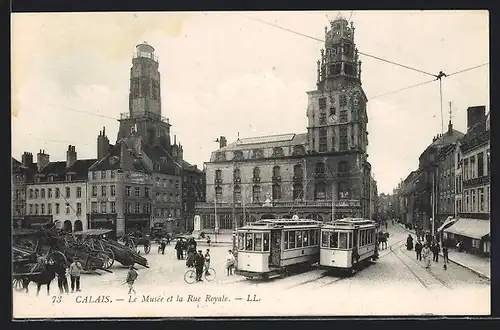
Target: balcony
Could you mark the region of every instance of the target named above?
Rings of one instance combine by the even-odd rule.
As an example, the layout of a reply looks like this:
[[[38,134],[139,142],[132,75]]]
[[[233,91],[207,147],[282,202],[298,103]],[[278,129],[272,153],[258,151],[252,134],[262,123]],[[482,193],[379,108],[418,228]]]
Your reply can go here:
[[[260,179],[261,181],[260,177],[254,177],[253,180],[254,183],[260,183]]]
[[[218,178],[214,179],[214,183],[217,184],[222,184],[223,182],[223,180],[221,179],[216,179]]]
[[[305,177],[301,176],[294,175],[293,177],[293,181],[296,182],[301,182],[305,179],[303,178]]]
[[[483,185],[486,184],[490,183],[490,176],[488,175],[480,177],[466,180],[463,181],[463,187],[466,188],[473,186]]]
[[[241,178],[239,177],[234,177],[233,179],[234,183],[241,183]]]
[[[275,201],[271,202],[274,207],[290,208],[311,207],[323,207],[331,209],[332,205],[332,200],[314,201]],[[360,207],[361,205],[360,200],[344,200],[335,200],[335,207]],[[196,202],[196,208],[201,209],[213,209],[216,203],[204,202]],[[259,208],[263,207],[264,202],[260,203],[245,203],[245,208]],[[233,203],[217,203],[217,208],[232,208]],[[236,207],[240,207],[243,205],[240,203],[235,203]]]

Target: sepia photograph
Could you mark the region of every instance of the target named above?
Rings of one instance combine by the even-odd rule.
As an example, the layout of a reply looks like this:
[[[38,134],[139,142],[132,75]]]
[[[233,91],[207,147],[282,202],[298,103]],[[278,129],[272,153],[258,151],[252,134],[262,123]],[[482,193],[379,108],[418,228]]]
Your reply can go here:
[[[12,318],[18,320],[194,317],[393,316],[430,316],[491,315],[490,150],[490,17],[487,10],[383,11],[347,11],[80,12],[11,13],[11,136]]]

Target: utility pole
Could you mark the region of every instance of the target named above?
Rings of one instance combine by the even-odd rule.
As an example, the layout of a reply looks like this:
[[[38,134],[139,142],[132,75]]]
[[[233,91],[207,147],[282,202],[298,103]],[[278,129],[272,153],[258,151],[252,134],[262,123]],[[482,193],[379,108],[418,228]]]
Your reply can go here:
[[[436,198],[435,193],[435,169],[432,174],[432,189],[431,198],[432,216],[432,224],[431,222],[432,228],[432,235],[434,238],[435,232],[435,202]]]
[[[333,181],[332,184],[332,221],[335,221],[335,194],[334,187],[335,183]]]
[[[219,228],[218,227],[217,209],[217,192],[216,190],[215,199],[215,208],[214,206],[215,219],[214,226],[215,226],[214,230],[215,238],[215,243],[217,243],[217,233]]]

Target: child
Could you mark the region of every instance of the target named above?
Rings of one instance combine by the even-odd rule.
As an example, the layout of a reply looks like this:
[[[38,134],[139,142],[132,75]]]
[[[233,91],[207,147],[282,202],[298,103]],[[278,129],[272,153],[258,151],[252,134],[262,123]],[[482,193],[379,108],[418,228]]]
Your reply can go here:
[[[205,268],[207,271],[210,267],[210,249],[206,249],[206,252],[204,258],[205,256]]]
[[[136,279],[137,279],[138,275],[132,264],[130,267],[129,265],[129,270],[127,276],[126,283],[127,283],[129,287],[129,291],[128,294],[131,294],[132,290],[136,295],[136,292],[133,286]]]
[[[232,252],[232,250],[228,250],[228,254],[226,258],[227,275],[233,275],[233,269],[235,262],[235,258]]]

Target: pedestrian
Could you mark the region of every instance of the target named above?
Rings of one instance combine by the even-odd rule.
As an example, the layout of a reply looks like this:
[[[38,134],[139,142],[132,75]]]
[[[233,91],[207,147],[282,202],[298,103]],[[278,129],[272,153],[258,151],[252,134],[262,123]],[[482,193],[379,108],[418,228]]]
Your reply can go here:
[[[433,259],[433,261],[438,262],[439,258],[439,254],[440,250],[439,243],[437,242],[435,242],[432,247]]]
[[[66,264],[62,262],[62,264],[56,266],[56,272],[58,280],[58,286],[61,294],[65,293],[67,294],[69,293],[69,289],[68,284],[66,272],[67,272]]]
[[[79,260],[75,259],[71,265],[70,265],[69,269],[71,284],[71,292],[74,292],[75,288],[75,284],[76,286],[76,291],[79,292],[81,291],[80,286],[80,282],[81,272],[83,268]]]
[[[182,240],[177,240],[175,247],[174,247],[176,251],[178,261],[183,259],[183,245],[181,241]]]
[[[211,258],[210,253],[210,249],[206,249],[206,252],[204,257],[205,259],[205,269],[207,269],[207,271],[210,267],[210,262]]]
[[[407,243],[406,244],[407,250],[411,251],[413,248],[413,239],[409,233],[407,240]]]
[[[166,244],[168,245],[172,245],[170,244],[171,240],[170,234],[167,233],[166,238]]]
[[[207,235],[207,245],[210,246],[211,240],[210,236]]]
[[[196,280],[198,281],[202,281],[203,270],[205,262],[205,258],[203,255],[202,250],[199,250],[197,254],[195,255],[194,260],[194,265],[196,272]]]
[[[228,254],[226,258],[226,261],[227,275],[233,275],[233,270],[235,262],[235,258],[232,252],[232,250],[228,250]]]
[[[422,259],[422,249],[423,249],[422,244],[419,239],[415,245],[416,257],[417,260],[421,261]]]
[[[424,248],[423,246],[422,255],[424,260],[425,266],[426,269],[430,268],[430,250],[428,244],[425,244]]]
[[[447,246],[443,246],[442,250],[443,252],[443,256],[444,262],[446,265],[449,261],[448,255],[449,251]]]
[[[135,295],[136,293],[134,286],[135,280],[137,279],[138,275],[137,271],[135,270],[133,265],[129,265],[129,270],[127,274],[126,282],[128,285],[129,289],[128,294],[130,294],[133,292]]]
[[[163,238],[160,243],[160,248],[161,250],[163,255],[164,255],[166,244],[165,240]]]

